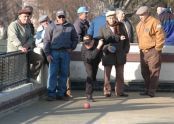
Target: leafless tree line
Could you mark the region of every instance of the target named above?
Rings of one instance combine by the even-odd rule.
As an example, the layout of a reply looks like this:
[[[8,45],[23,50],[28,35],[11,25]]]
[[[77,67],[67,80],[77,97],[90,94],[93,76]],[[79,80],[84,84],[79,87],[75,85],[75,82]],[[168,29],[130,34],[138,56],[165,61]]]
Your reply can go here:
[[[67,14],[67,17],[70,22],[73,22],[77,16],[76,12],[79,6],[88,6],[90,10],[89,19],[92,19],[93,17],[102,13],[103,9],[107,7],[112,5],[113,6],[116,8],[120,8],[125,9],[126,12],[129,16],[130,14],[130,19],[131,19],[133,23],[137,23],[137,18],[135,14],[136,11],[139,6],[143,5],[147,5],[151,7],[152,9],[152,13],[155,13],[155,8],[158,2],[162,1],[166,1],[173,9],[174,5],[174,1],[172,0],[33,0],[32,1],[34,1],[32,5],[34,9],[34,13],[33,17],[37,20],[38,19],[40,15],[45,14],[49,15],[50,18],[53,19],[55,18],[55,14],[57,10],[57,9],[61,8],[66,10]],[[32,0],[29,0],[0,0],[0,19],[3,19],[7,25],[13,20],[16,18],[17,12],[24,4],[24,2],[31,1]]]

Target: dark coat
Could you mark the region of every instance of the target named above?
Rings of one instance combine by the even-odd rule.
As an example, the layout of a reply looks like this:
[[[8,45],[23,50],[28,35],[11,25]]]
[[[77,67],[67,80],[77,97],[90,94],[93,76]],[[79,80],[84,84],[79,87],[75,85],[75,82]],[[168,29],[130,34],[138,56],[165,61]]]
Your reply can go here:
[[[81,42],[83,41],[83,37],[87,34],[87,31],[89,27],[89,22],[86,20],[80,20],[79,18],[75,20],[74,25],[75,28],[78,35],[78,41]]]
[[[107,54],[103,54],[102,60],[103,66],[108,65],[125,64],[126,62],[126,56],[129,51],[130,45],[126,31],[125,27],[124,27],[123,23],[119,23],[119,30],[120,34],[115,34],[113,33],[107,23],[104,27],[103,26],[100,30],[100,38],[103,39],[104,39],[104,45],[113,44],[116,48],[116,52],[114,53]],[[126,39],[121,41],[120,38],[121,35],[123,35],[127,38]]]
[[[99,63],[101,59],[101,51],[97,49],[95,45],[90,49],[87,49],[84,44],[83,44],[81,48],[81,55],[82,61],[84,61],[86,63],[91,64],[95,62],[98,62]]]

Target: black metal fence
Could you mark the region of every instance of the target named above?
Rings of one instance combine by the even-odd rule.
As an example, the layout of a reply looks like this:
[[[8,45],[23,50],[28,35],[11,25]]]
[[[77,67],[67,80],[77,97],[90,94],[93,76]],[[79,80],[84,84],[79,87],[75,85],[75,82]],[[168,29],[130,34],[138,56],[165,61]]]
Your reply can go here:
[[[27,59],[28,61],[26,54],[19,52],[10,52],[8,53],[0,53],[0,91],[4,90],[5,89],[9,88],[26,83],[28,82],[28,68]]]

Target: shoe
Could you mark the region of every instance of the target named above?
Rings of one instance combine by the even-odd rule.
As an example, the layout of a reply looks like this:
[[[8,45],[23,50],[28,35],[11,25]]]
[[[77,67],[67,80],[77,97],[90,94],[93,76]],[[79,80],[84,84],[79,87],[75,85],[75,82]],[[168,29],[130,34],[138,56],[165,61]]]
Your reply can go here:
[[[128,94],[123,93],[119,95],[116,96],[119,97],[128,97]]]
[[[65,94],[65,97],[73,98],[71,97],[74,97],[70,94]]]
[[[90,98],[88,99],[87,97],[87,101],[90,102],[95,102],[97,101],[92,98]]]
[[[30,80],[30,82],[35,84],[39,84],[40,83],[36,80],[32,78],[30,78],[29,82]]]
[[[90,102],[97,102],[91,97],[87,97],[87,101]]]
[[[55,101],[56,99],[56,97],[54,97],[48,96],[46,99],[46,101]]]
[[[155,95],[154,94],[150,94],[146,92],[141,92],[140,95],[145,96],[155,97]]]
[[[64,96],[56,96],[56,100],[70,101],[69,100],[69,98]]]
[[[93,99],[92,95],[88,95],[87,93],[86,97],[88,102],[97,102]]]
[[[111,94],[105,94],[105,97],[111,97]]]
[[[140,92],[139,94],[142,96],[148,95],[148,93],[146,92]]]
[[[148,96],[152,97],[156,97],[155,96],[154,94],[148,94]]]

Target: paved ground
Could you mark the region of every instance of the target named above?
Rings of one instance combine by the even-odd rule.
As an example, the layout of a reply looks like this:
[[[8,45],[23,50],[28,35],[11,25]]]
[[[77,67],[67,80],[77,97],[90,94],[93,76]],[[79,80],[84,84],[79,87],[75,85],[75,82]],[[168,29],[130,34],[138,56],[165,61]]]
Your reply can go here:
[[[74,99],[66,102],[62,101],[47,102],[43,98],[37,101],[32,104],[12,113],[0,119],[0,124],[174,124],[174,93],[157,93],[157,97],[152,98],[139,96],[138,92],[129,92],[129,98],[120,98],[113,96],[110,98],[106,98],[102,96],[102,92],[95,92],[95,97],[97,102],[91,104],[91,108],[87,110],[83,109],[83,104],[86,102],[84,97],[84,91],[73,91]]]

